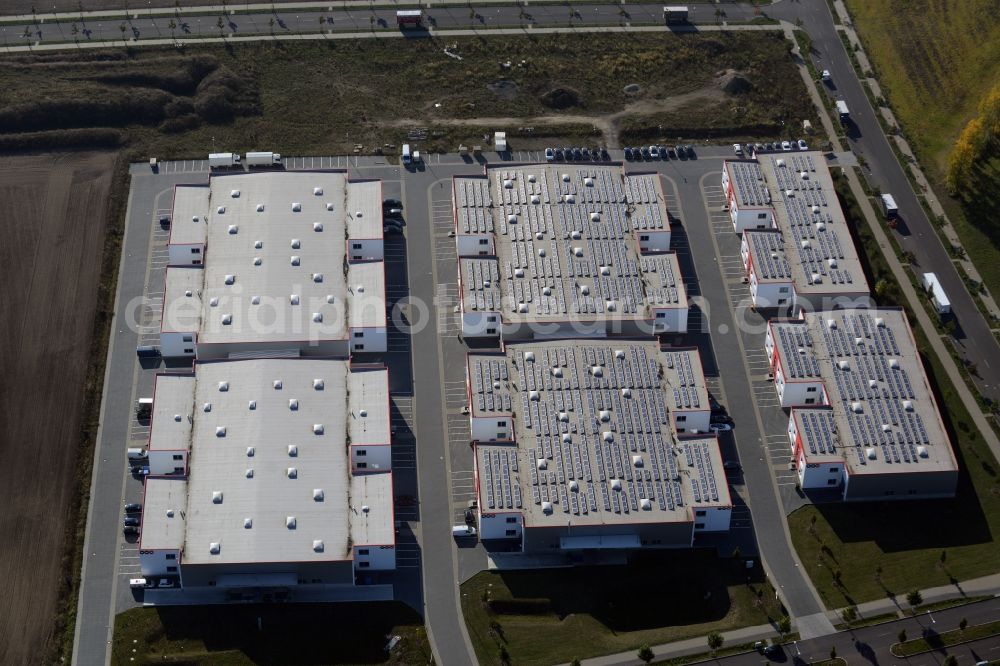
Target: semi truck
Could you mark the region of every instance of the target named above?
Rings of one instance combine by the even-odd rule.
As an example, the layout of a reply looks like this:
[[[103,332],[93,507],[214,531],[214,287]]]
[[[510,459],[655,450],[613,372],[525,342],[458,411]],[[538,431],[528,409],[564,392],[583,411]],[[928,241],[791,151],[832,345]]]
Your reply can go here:
[[[840,122],[843,124],[847,122],[850,118],[850,114],[848,106],[846,102],[842,100],[836,100],[836,107],[839,117]]]
[[[277,166],[281,165],[281,155],[273,152],[250,152],[245,155],[247,167],[262,166]]]
[[[213,153],[208,155],[208,159],[210,168],[228,168],[242,164],[240,154],[230,153]]]
[[[397,26],[402,30],[413,29],[418,29],[422,27],[423,17],[423,11],[418,9],[416,10],[398,10],[396,13]]]
[[[939,315],[945,315],[951,312],[951,306],[948,298],[935,273],[924,273],[921,280],[921,284],[923,288],[928,294],[935,309]]]

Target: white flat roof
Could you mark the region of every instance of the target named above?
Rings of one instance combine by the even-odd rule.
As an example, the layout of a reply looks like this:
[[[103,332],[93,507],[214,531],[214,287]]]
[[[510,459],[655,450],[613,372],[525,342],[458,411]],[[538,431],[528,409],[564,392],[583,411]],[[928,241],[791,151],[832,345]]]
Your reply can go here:
[[[208,185],[179,185],[175,187],[171,217],[169,244],[181,244],[204,245],[207,237],[207,218],[209,214],[209,199],[210,191]]]
[[[265,172],[213,176],[207,189],[210,193],[206,255],[200,292],[203,304],[198,343],[207,344],[242,342],[276,342],[347,339],[350,326],[381,326],[385,323],[383,262],[351,264],[349,277],[343,273],[348,238],[382,238],[379,181],[348,182],[345,172]],[[165,293],[175,302],[183,287],[168,285]],[[348,283],[348,279],[365,285],[363,298]],[[172,270],[170,277],[179,279]]]
[[[200,329],[203,312],[203,302],[201,296],[204,284],[204,269],[200,267],[168,266],[166,269],[163,306],[161,324],[161,332],[174,332],[197,333]]]
[[[904,312],[896,309],[858,310],[849,309],[806,314],[803,321],[772,322],[771,326],[783,372],[804,377],[818,377],[823,383],[830,405],[828,410],[811,408],[793,409],[793,416],[800,429],[807,460],[842,457],[851,474],[876,474],[945,471],[957,469],[957,464],[935,400],[931,391]],[[829,428],[830,418],[818,412],[831,412],[833,428]]]
[[[187,492],[187,480],[182,477],[151,477],[146,480],[144,489],[141,534],[139,548],[143,550],[183,550],[186,530]]]
[[[575,524],[627,524],[691,521],[695,508],[732,506],[715,434],[678,439],[673,432],[670,412],[710,409],[697,350],[660,349],[658,341],[558,340],[508,344],[503,354],[469,354],[468,367],[474,417],[512,414],[515,443],[481,443],[476,446],[477,482],[481,511],[523,512],[526,527],[563,526],[571,516]]]
[[[177,429],[160,430],[160,420],[154,422],[153,433],[164,448],[190,448],[183,559],[186,564],[350,560],[355,533],[393,542],[391,473],[369,474],[363,482],[351,476],[347,433],[355,441],[389,444],[389,404],[387,370],[372,368],[350,371],[349,362],[335,359],[281,358],[196,363],[194,378],[158,377],[154,414],[186,401],[194,405],[190,432]],[[143,533],[155,535],[170,529],[147,510]],[[363,505],[370,508],[361,518],[355,515]]]
[[[153,397],[154,401],[150,426],[149,450],[189,450],[194,416],[194,399],[196,380],[193,375],[166,374],[158,374],[155,378]]]
[[[655,173],[625,176],[621,167],[585,164],[533,165],[488,167],[486,176],[455,178],[453,195],[457,219],[457,235],[493,236],[496,257],[461,257],[460,268],[463,308],[467,311],[499,311],[506,322],[561,321],[577,316],[611,319],[650,319],[652,308],[687,307],[687,297],[678,263],[673,253],[641,254],[639,235],[657,233],[670,234],[670,223],[659,178]]]

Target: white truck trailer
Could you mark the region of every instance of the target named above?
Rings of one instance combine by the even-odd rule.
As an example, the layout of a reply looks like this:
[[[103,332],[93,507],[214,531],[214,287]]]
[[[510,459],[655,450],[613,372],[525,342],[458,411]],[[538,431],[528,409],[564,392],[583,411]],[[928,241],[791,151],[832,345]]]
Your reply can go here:
[[[208,155],[208,159],[210,168],[229,168],[235,166],[239,166],[241,163],[241,158],[239,154],[231,153],[213,153]]]
[[[281,165],[281,155],[273,152],[248,152],[245,156],[247,167],[261,166],[277,166]]]
[[[841,124],[845,123],[850,119],[850,114],[848,106],[846,102],[842,100],[836,100],[836,107]]]
[[[935,273],[924,273],[922,276],[921,285],[928,294],[935,309],[939,315],[945,315],[951,312],[951,306],[948,298]]]

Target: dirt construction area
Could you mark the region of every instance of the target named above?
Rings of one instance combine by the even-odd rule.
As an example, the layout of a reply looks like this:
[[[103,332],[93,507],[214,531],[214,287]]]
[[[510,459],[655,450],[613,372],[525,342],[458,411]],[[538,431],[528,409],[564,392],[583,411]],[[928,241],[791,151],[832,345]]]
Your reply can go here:
[[[83,153],[79,154],[0,157],[0,324],[0,367],[5,375],[0,383],[0,508],[0,578],[5,584],[0,599],[0,664],[41,664],[52,630],[60,583],[72,575],[62,562],[70,503],[78,468],[84,393],[99,280],[114,153]]]

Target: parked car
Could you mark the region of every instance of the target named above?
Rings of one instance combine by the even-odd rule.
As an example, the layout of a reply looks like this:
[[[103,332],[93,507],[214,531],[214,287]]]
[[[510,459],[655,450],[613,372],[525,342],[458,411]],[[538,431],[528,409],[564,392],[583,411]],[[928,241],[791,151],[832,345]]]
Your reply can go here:
[[[557,148],[554,150],[555,158],[558,161],[563,161],[565,158],[563,151],[561,148]]]
[[[171,588],[175,587],[175,581],[171,579],[166,578],[162,578],[158,580],[157,587],[162,588]]]
[[[727,414],[723,413],[713,414],[710,417],[710,423],[730,424],[734,423],[732,417]]]
[[[667,146],[663,145],[658,146],[660,158],[664,160],[668,160],[670,156],[668,152]]]
[[[591,158],[591,150],[587,147],[583,147],[581,150],[582,159],[586,160],[590,160]]]
[[[555,160],[555,152],[553,148],[549,147],[545,149],[544,153],[545,155],[546,161],[551,162]]]
[[[573,159],[572,147],[567,146],[562,149],[566,160],[569,161]]]
[[[658,146],[654,145],[649,145],[648,149],[651,159],[659,159],[660,155]]]
[[[171,219],[169,215],[161,215],[159,218],[159,224],[163,227],[169,227],[170,225]]]
[[[738,461],[732,460],[728,460],[724,462],[723,466],[725,470],[735,471],[739,471],[742,469],[741,465]]]
[[[128,516],[124,518],[123,526],[128,527],[138,527],[140,523],[139,519],[133,516]]]
[[[383,200],[383,208],[402,208],[402,203],[400,200],[393,198],[387,198]]]
[[[611,159],[607,149],[602,147],[600,151],[601,159],[605,161],[609,161]]]
[[[754,154],[765,151],[764,150],[764,144],[759,142],[754,144]]]
[[[123,526],[123,534],[126,536],[136,536],[140,534],[138,527],[134,526]]]
[[[128,503],[124,505],[124,511],[127,513],[134,513],[142,511],[142,505],[139,503]]]
[[[454,538],[474,537],[477,533],[476,528],[469,525],[466,525],[454,525],[452,528],[452,534]]]
[[[583,159],[583,154],[581,148],[575,146],[572,150],[573,155],[573,159],[578,161]]]
[[[793,149],[790,141],[785,140],[781,142],[781,149],[784,151],[790,151]]]
[[[709,427],[711,431],[720,432],[727,432],[732,430],[732,426],[726,423],[710,423]]]
[[[160,348],[155,345],[142,345],[136,347],[136,353],[138,358],[155,358],[160,356]]]
[[[651,158],[650,153],[648,147],[643,147],[639,150],[641,155],[644,160],[648,160]]]
[[[623,153],[624,151],[624,159],[627,160],[632,160],[633,158],[633,151],[631,147],[625,147]]]
[[[690,159],[696,158],[696,154],[692,144],[688,144],[684,146],[686,156]]]
[[[766,142],[764,145],[764,149],[767,151],[773,151],[774,149],[774,144],[770,142]]]
[[[803,139],[799,139],[797,143],[798,143],[798,149],[803,151],[808,150],[808,146],[807,142]]]
[[[822,81],[827,83],[831,82],[832,78],[831,74],[829,70],[823,70],[821,74],[821,77]]]
[[[673,159],[676,159],[678,156],[676,151],[674,147],[667,147],[668,156]]]
[[[383,234],[402,234],[403,230],[401,226],[395,225],[389,225],[387,224],[383,226]]]

